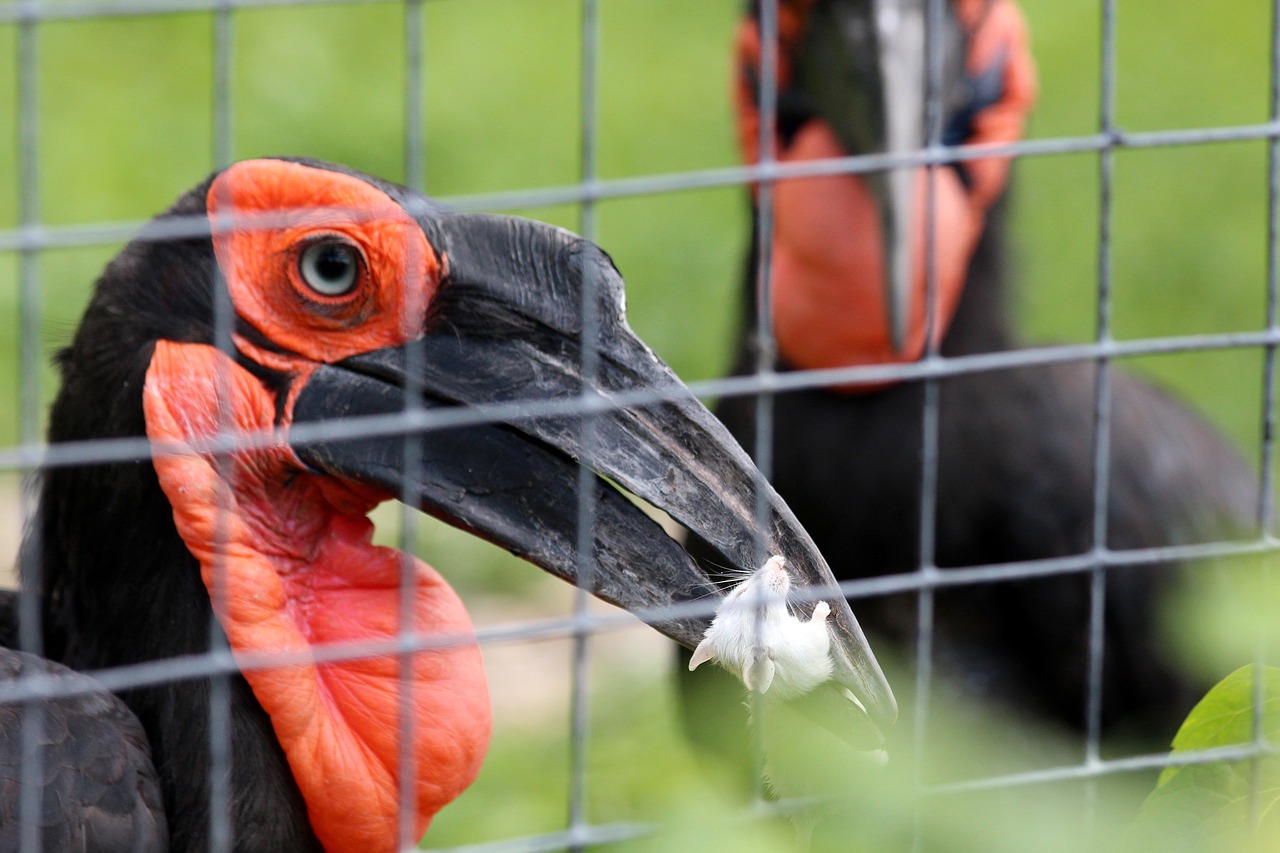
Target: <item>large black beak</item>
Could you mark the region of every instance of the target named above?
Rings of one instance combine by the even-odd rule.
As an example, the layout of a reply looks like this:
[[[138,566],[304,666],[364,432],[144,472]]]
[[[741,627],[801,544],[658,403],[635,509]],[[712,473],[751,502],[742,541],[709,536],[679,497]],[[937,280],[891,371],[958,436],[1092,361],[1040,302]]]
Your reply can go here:
[[[794,56],[795,80],[809,107],[829,124],[850,155],[878,153],[903,154],[920,150],[926,141],[926,0],[819,0],[810,11],[806,32]],[[900,167],[865,175],[879,207],[886,275],[884,284],[888,326],[895,350],[902,351],[905,342],[916,247],[912,245],[916,167]],[[943,51],[943,80],[959,80],[963,52],[960,30],[949,3],[944,5],[944,26],[934,49]]]
[[[754,569],[768,554],[784,554],[797,583],[830,604],[835,687],[814,691],[829,726],[848,728],[865,744],[867,731],[890,724],[897,714],[894,698],[856,620],[812,541],[736,442],[625,323],[623,281],[607,256],[594,245],[558,228],[522,219],[481,215],[433,215],[419,220],[430,241],[447,261],[447,273],[428,311],[426,337],[406,347],[369,352],[317,370],[296,397],[294,423],[403,411],[412,392],[412,407],[458,411],[461,406],[498,405],[501,421],[430,429],[410,443],[402,435],[309,443],[295,448],[306,464],[341,477],[377,484],[418,504],[421,509],[500,545],[608,601],[628,609],[689,649],[701,640],[721,594],[681,546],[608,481],[664,510],[720,551],[729,566]],[[592,470],[589,536],[578,537],[581,465]],[[578,403],[586,393],[600,405],[585,417]],[[846,687],[865,708],[865,713],[842,695]],[[801,608],[807,614],[817,599],[811,597]]]

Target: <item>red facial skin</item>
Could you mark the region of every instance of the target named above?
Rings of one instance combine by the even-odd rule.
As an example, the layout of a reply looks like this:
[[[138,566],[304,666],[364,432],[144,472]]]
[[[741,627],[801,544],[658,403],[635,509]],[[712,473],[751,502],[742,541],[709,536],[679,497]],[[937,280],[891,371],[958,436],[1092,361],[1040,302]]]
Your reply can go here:
[[[217,616],[237,657],[277,652],[298,654],[304,663],[248,669],[244,674],[275,729],[319,839],[328,851],[387,851],[399,849],[401,709],[412,714],[415,830],[420,838],[434,814],[474,781],[488,746],[491,722],[484,668],[469,619],[458,597],[433,569],[412,557],[373,544],[368,512],[389,495],[308,472],[284,441],[291,422],[291,398],[277,421],[275,398],[254,376],[209,345],[158,341],[147,375],[143,401],[149,437],[160,446],[189,445],[220,433],[274,436],[267,447],[239,451],[219,463],[209,451],[155,452],[154,464],[180,534],[198,561]],[[275,369],[293,373],[299,389],[317,362],[333,362],[358,352],[404,343],[419,334],[424,308],[436,289],[442,264],[418,227],[391,198],[358,178],[281,161],[250,161],[232,166],[215,180],[209,192],[210,213],[285,218],[261,229],[245,228],[215,235],[215,252],[238,315],[297,356],[267,351],[238,338],[240,350]],[[358,247],[363,260],[359,278],[350,292],[334,298],[313,292],[298,273],[298,254],[312,240],[336,236]],[[394,640],[404,629],[441,640],[442,646],[412,655],[412,689],[401,691],[399,658],[387,654],[329,663],[308,662],[312,649],[329,645]],[[407,561],[413,581],[412,625],[401,625],[401,583]]]

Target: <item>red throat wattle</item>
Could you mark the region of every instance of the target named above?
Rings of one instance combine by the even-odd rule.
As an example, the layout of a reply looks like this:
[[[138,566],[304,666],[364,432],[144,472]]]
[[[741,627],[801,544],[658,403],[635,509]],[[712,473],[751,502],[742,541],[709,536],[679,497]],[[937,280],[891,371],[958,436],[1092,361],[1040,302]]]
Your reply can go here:
[[[482,660],[464,607],[445,581],[430,567],[396,551],[371,545],[372,525],[364,514],[379,500],[308,473],[287,446],[276,446],[234,454],[222,473],[210,453],[156,454],[153,464],[173,508],[178,531],[197,560],[231,648],[239,656],[290,652],[304,663],[247,670],[244,674],[272,723],[306,803],[311,824],[328,851],[396,850],[399,839],[400,718],[402,706],[411,711],[416,785],[416,832],[424,832],[432,815],[466,788],[477,774],[489,741],[490,713]],[[271,430],[274,403],[259,381],[209,346],[160,341],[148,372],[144,394],[149,437],[155,442],[188,443],[225,431],[263,434]],[[388,654],[320,665],[306,661],[312,646],[395,639],[400,631],[400,586],[404,559],[413,561],[413,632],[452,641],[448,646],[412,656],[412,694],[402,697],[398,659]]]
[[[414,827],[420,838],[434,814],[475,780],[487,748],[492,724],[483,664],[470,621],[457,595],[432,568],[408,555],[372,544],[368,511],[387,496],[309,472],[283,441],[290,422],[290,400],[278,422],[275,399],[257,378],[209,345],[159,341],[147,373],[143,401],[149,438],[160,444],[153,461],[162,488],[171,503],[178,532],[199,564],[217,616],[238,659],[285,652],[301,662],[247,669],[244,675],[270,719],[307,807],[310,824],[328,851],[390,851],[399,847],[402,754],[412,757]],[[310,361],[334,361],[352,352],[401,343],[419,330],[406,320],[432,293],[440,267],[417,226],[386,195],[356,178],[294,164],[258,160],[228,169],[210,191],[239,212],[301,208],[298,181],[317,181],[334,191],[332,204],[370,214],[362,217],[315,210],[292,226],[221,234],[214,243],[237,313],[275,341],[303,355],[271,353],[273,368],[291,370],[296,388],[305,382]],[[296,247],[313,230],[346,234],[362,248],[366,278],[344,304],[330,304],[310,318],[304,302],[290,295]],[[395,640],[403,629],[442,643],[411,656],[412,688],[402,691],[400,659],[390,653],[320,664],[310,658],[315,647]],[[239,451],[220,463],[198,443],[219,433],[269,435],[279,431],[267,446]],[[412,625],[401,625],[401,586],[407,560],[412,578]],[[410,714],[413,750],[401,749],[403,711]]]

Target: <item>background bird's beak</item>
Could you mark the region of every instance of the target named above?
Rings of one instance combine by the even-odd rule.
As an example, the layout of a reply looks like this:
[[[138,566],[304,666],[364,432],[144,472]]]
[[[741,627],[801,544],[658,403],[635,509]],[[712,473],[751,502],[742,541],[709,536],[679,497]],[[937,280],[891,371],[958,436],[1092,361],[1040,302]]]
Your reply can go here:
[[[894,696],[827,565],[804,530],[726,430],[628,327],[623,314],[623,282],[608,257],[593,244],[549,225],[508,217],[448,214],[419,220],[431,243],[446,259],[447,273],[429,309],[425,337],[405,347],[373,351],[315,371],[295,400],[293,423],[405,410],[410,393],[413,406],[435,409],[499,405],[498,421],[429,430],[410,443],[401,435],[309,443],[295,449],[308,465],[345,478],[380,485],[434,515],[505,547],[551,572],[635,613],[689,649],[701,640],[720,593],[685,551],[608,481],[664,510],[720,551],[729,566],[754,569],[771,553],[786,556],[797,587],[809,587],[831,606],[835,689],[817,690],[837,725],[865,736],[896,717]],[[589,535],[579,537],[581,464],[592,469]],[[589,416],[581,414],[583,395],[601,404]],[[844,698],[840,687],[853,692],[867,713]],[[806,615],[817,601],[811,597],[800,608]],[[629,394],[625,408],[611,401]],[[635,400],[651,390],[658,398]]]
[[[810,108],[830,125],[843,147],[852,155],[876,153],[902,154],[921,149],[925,141],[925,39],[926,13],[924,0],[819,0],[810,11],[804,38],[793,56],[795,81]],[[895,352],[905,347],[915,248],[912,244],[916,167],[902,167],[865,175],[879,208],[885,273],[886,320]]]

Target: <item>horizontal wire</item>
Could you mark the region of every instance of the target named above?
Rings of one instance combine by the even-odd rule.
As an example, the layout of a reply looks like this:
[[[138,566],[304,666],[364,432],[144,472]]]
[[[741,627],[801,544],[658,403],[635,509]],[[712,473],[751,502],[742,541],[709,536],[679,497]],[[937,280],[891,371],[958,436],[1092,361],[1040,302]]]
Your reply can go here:
[[[0,6],[0,24],[20,22],[75,21],[127,17],[157,17],[166,15],[241,9],[346,5],[379,5],[403,2],[400,0],[121,0],[117,2],[99,2],[95,0],[76,0],[54,3],[20,0],[10,5]]]
[[[922,796],[943,797],[990,790],[1095,779],[1128,773],[1145,772],[1158,769],[1193,766],[1218,762],[1246,761],[1257,758],[1280,756],[1280,745],[1265,741],[1261,743],[1251,742],[1172,753],[1143,754],[1113,759],[1096,759],[1080,763],[923,786],[919,789]],[[768,804],[770,814],[791,815],[817,807],[836,805],[847,801],[831,794],[781,799]]]
[[[1114,759],[1101,759],[1083,764],[1067,765],[977,779],[923,786],[920,792],[923,796],[935,798],[996,789],[1085,780],[1172,767],[1183,767],[1219,762],[1233,762],[1280,755],[1280,746],[1268,743],[1250,743],[1168,754],[1147,754]],[[661,833],[659,825],[637,823],[611,823],[591,826],[577,830],[506,839],[494,842],[446,848],[424,848],[431,853],[549,853],[573,844],[592,844],[616,843]],[[767,817],[788,817],[813,809],[840,805],[845,800],[830,796],[808,796],[764,802],[754,808],[741,811],[741,823],[748,823]]]
[[[652,387],[618,392],[593,391],[580,396],[551,399],[543,398],[372,415],[290,425],[288,443],[296,447],[326,441],[403,435],[412,432],[580,415],[598,415],[623,409],[689,400],[689,396],[713,398],[809,390],[836,385],[851,385],[942,378],[1029,367],[1095,360],[1273,346],[1280,345],[1280,327],[1255,331],[1144,338],[1036,347],[953,357],[937,356],[906,364],[860,366],[730,377],[692,382],[685,386]],[[224,453],[278,446],[283,440],[281,433],[266,430],[218,434],[186,443],[154,441],[141,437],[85,440],[52,444],[27,442],[0,448],[0,471],[25,470],[36,466],[46,469],[101,463],[140,461],[156,455],[188,455],[192,452]]]
[[[444,207],[460,213],[544,207],[702,189],[710,189],[781,180],[864,173],[908,166],[951,164],[992,157],[1028,157],[1095,152],[1112,148],[1159,148],[1280,138],[1280,121],[1259,124],[1086,135],[1000,144],[931,147],[898,154],[877,154],[725,167],[613,179],[597,179],[575,184],[532,189],[441,197],[429,211],[439,213]],[[208,235],[208,220],[204,215],[188,217],[172,216],[160,221],[144,220],[90,224],[25,226],[0,231],[0,251],[65,248],[119,243],[137,237],[144,226],[152,232],[145,239],[159,240]],[[5,7],[0,6],[0,24]]]
[[[233,653],[220,650],[76,673],[115,691],[190,679],[302,664],[323,664],[445,649],[475,643],[485,647],[539,640],[563,640],[585,632],[596,634],[638,627],[640,623],[711,617],[720,603],[719,597],[627,612],[622,610],[538,619],[476,629],[473,634],[405,632],[397,637],[310,645],[306,650]],[[1037,578],[1057,574],[1084,573],[1098,566],[1108,570],[1120,570],[1129,566],[1248,556],[1276,551],[1280,542],[1270,539],[1241,542],[1221,542],[1097,553],[1032,561],[872,577],[839,583],[840,592],[857,607],[857,599],[914,591]],[[93,691],[96,685],[84,679],[44,674],[16,682],[0,682],[0,704],[78,695]],[[815,590],[795,590],[792,599],[798,603],[820,597]]]
[[[970,780],[926,786],[921,792],[927,795],[938,796],[1029,785],[1098,778],[1125,773],[1212,763],[1222,761],[1238,761],[1280,755],[1280,747],[1274,744],[1249,742],[1241,744],[1175,753],[1157,753],[1113,759],[1097,759],[1076,764]]]
[[[519,838],[502,839],[497,841],[446,848],[427,847],[421,849],[426,853],[545,853],[594,845],[615,844],[660,833],[655,825],[641,823],[608,823],[610,824],[579,825],[562,831]],[[419,848],[411,848],[415,853]]]

